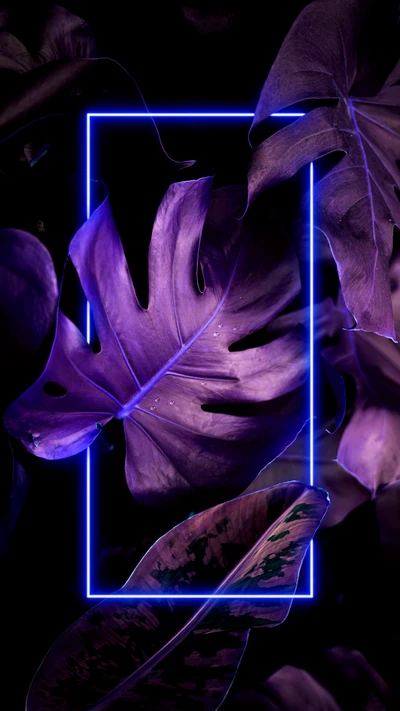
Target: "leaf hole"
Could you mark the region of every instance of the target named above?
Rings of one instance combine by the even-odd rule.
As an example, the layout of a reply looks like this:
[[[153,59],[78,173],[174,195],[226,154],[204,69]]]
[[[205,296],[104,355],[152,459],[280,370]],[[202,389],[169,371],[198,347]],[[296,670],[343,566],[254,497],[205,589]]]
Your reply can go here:
[[[63,386],[58,383],[54,381],[49,381],[44,384],[43,389],[44,393],[49,396],[54,398],[58,398],[63,397],[67,394],[67,390]]]
[[[205,288],[205,284],[204,277],[203,269],[201,264],[199,260],[197,268],[197,285],[200,292],[203,293]]]

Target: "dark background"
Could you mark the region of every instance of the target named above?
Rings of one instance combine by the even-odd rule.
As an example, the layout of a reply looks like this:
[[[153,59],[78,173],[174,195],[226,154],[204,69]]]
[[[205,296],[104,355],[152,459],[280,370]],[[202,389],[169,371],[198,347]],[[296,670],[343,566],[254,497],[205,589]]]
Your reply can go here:
[[[63,6],[88,21],[97,39],[98,55],[117,59],[135,79],[151,111],[189,110],[253,111],[264,80],[283,39],[305,2],[236,3],[221,9],[208,2],[200,10],[175,3],[65,2]],[[0,560],[3,617],[0,654],[8,664],[2,689],[7,711],[22,711],[29,682],[50,645],[61,632],[88,608],[82,585],[84,571],[83,530],[84,455],[52,463],[29,456],[14,442],[15,453],[27,469],[29,487],[21,513],[9,543],[8,554]],[[395,588],[382,584],[393,576],[390,555],[382,551],[379,526],[374,503],[367,503],[351,514],[342,524],[317,534],[316,601],[297,601],[286,624],[273,630],[253,632],[238,683],[253,688],[276,669],[288,663],[317,668],[320,651],[334,645],[347,644],[361,650],[389,683],[396,686],[398,665]],[[23,132],[0,148],[1,167],[14,179],[2,185],[0,226],[24,228],[39,237],[52,253],[59,276],[63,269],[68,243],[85,216],[83,155],[85,110],[144,110],[136,89],[123,75],[112,84],[101,77],[79,94],[58,99],[44,120],[33,128],[35,141],[51,146],[46,155],[32,168],[15,164],[15,156],[25,140]],[[248,152],[247,127],[201,132],[160,127],[165,149],[177,160],[198,159],[194,168],[179,170],[163,155],[154,132],[149,131],[138,161],[132,142],[121,132],[115,157],[105,169],[116,217],[143,303],[146,299],[146,255],[152,219],[162,193],[169,181],[215,172],[219,181],[241,180],[245,173]],[[174,523],[173,517],[144,514],[126,494],[122,467],[116,464],[115,452],[122,445],[117,425],[111,425],[97,445],[97,454],[111,477],[116,526],[103,532],[99,571],[112,584],[120,584],[157,535]],[[18,3],[23,10],[21,28],[27,43],[32,43],[47,3]],[[77,321],[82,318],[83,296],[70,268],[62,307]],[[338,693],[343,709],[364,709],[363,701],[355,700],[338,678]],[[20,389],[42,368],[48,349],[50,335],[36,364],[28,364]],[[132,208],[131,192],[146,209]],[[9,454],[6,441],[3,448],[6,473]],[[139,543],[132,533],[130,521],[141,534]],[[131,234],[135,234],[135,248],[129,253]]]

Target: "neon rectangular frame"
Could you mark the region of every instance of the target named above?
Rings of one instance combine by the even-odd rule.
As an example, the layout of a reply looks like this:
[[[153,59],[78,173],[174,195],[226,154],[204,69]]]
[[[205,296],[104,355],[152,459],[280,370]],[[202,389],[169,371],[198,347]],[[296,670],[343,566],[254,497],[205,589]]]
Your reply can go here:
[[[245,594],[241,595],[217,594],[175,594],[171,593],[157,594],[92,593],[91,588],[91,551],[92,543],[91,520],[91,465],[90,448],[86,449],[86,504],[85,508],[86,520],[86,597],[93,599],[152,599],[171,599],[175,598],[190,599],[209,599],[213,598],[226,599],[312,599],[314,595],[314,542],[310,541],[309,552],[309,592],[304,594]],[[310,310],[309,337],[309,361],[310,365],[309,394],[309,484],[314,485],[314,423],[315,413],[314,390],[314,165],[310,162],[309,179],[310,192],[309,207],[309,288]],[[91,118],[165,118],[184,119],[199,118],[203,119],[212,118],[228,119],[237,118],[253,118],[255,113],[225,112],[153,112],[123,113],[115,112],[86,114],[86,215],[88,220],[91,214]],[[298,118],[304,116],[302,112],[279,112],[270,115],[275,118]],[[90,305],[87,301],[86,308],[86,339],[89,344],[91,337],[90,312]]]

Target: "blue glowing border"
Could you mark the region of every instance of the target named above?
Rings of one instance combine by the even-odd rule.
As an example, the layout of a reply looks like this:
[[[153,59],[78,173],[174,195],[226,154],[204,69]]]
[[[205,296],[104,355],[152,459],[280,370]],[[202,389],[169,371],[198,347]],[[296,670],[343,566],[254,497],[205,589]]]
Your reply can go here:
[[[86,451],[86,597],[93,599],[114,599],[181,598],[190,599],[194,598],[205,599],[215,598],[228,599],[279,599],[283,598],[296,599],[310,599],[314,597],[314,542],[310,542],[309,550],[310,554],[310,592],[306,594],[283,594],[279,595],[265,594],[246,594],[242,595],[216,594],[125,594],[121,593],[103,594],[91,592],[91,471],[90,447]],[[314,485],[314,321],[314,172],[313,163],[310,163],[310,200],[309,204],[310,220],[309,288],[310,310],[309,345],[310,352],[309,407],[310,411],[309,468],[309,484]],[[91,140],[90,123],[92,118],[253,118],[255,113],[223,112],[210,113],[204,112],[111,113],[87,113],[86,118],[86,211],[88,220],[91,213]],[[89,344],[91,335],[90,318],[90,306],[88,301],[86,307],[86,339]],[[298,118],[304,116],[304,113],[291,113],[281,112],[270,115],[279,118]]]

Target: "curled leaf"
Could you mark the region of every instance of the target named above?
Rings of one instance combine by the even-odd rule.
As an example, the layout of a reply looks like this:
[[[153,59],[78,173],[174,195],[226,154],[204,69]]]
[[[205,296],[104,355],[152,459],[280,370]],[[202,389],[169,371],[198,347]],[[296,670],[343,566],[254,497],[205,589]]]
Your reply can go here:
[[[194,594],[213,590],[215,594],[238,595],[236,599],[192,600],[184,605],[182,600],[106,600],[83,616],[52,647],[32,683],[27,704],[28,711],[55,709],[59,711],[92,711],[109,708],[127,709],[137,704],[142,709],[155,708],[182,711],[190,705],[206,711],[216,709],[229,689],[244,649],[249,628],[274,626],[282,622],[290,610],[291,598],[265,599],[242,599],[242,594],[291,594],[295,591],[300,567],[310,540],[327,508],[327,495],[323,490],[310,488],[295,481],[232,500],[187,519],[158,540],[141,561],[119,593],[164,594]]]

